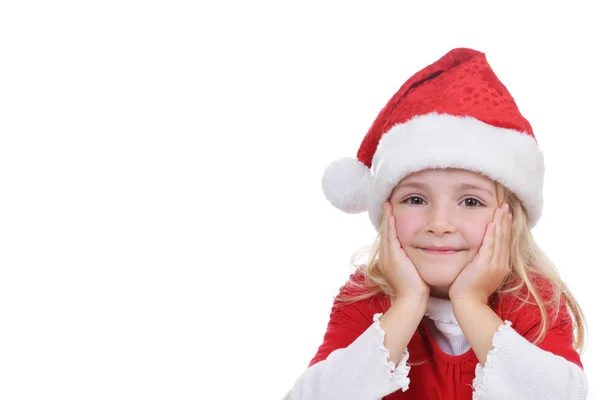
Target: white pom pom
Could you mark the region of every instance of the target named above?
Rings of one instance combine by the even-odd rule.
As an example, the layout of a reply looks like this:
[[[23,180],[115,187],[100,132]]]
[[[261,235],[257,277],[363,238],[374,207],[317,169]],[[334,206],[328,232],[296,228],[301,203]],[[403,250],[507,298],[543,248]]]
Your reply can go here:
[[[356,158],[346,157],[333,162],[325,170],[322,179],[322,186],[325,196],[329,202],[337,208],[347,213],[360,213],[367,210],[367,202],[373,178],[370,169]]]

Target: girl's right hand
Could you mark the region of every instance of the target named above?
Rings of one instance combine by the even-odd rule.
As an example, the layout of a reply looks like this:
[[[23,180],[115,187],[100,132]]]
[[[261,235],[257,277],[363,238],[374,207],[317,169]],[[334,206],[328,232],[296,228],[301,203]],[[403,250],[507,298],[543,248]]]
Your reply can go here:
[[[383,214],[381,232],[381,243],[379,259],[380,269],[388,282],[394,289],[396,296],[396,300],[412,298],[419,299],[428,298],[430,294],[430,288],[428,284],[424,282],[413,263],[402,248],[398,238],[396,229],[395,218],[392,212],[392,207],[389,202],[385,202],[383,206]]]

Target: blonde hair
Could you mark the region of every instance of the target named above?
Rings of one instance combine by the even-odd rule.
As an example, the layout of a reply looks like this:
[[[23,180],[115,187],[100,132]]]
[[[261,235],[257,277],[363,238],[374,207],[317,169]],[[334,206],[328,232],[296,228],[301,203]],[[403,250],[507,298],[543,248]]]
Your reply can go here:
[[[541,325],[534,343],[539,343],[546,335],[549,325],[549,319],[548,310],[555,310],[553,318],[557,318],[562,296],[564,297],[567,308],[572,317],[574,330],[573,345],[576,350],[583,351],[585,331],[585,319],[581,308],[569,289],[560,277],[556,268],[535,242],[528,225],[526,210],[518,197],[498,182],[497,191],[499,204],[508,203],[513,216],[509,261],[510,272],[495,293],[515,296],[521,303],[537,304],[541,314]],[[362,300],[382,293],[395,300],[395,294],[393,288],[389,285],[378,264],[378,258],[380,247],[380,234],[378,234],[373,244],[369,249],[369,258],[366,264],[355,263],[359,256],[364,255],[366,249],[360,250],[353,255],[352,260],[353,265],[364,277],[364,283],[357,283],[351,280],[347,284],[361,290],[360,295],[345,296],[340,293],[335,299],[344,302],[350,302]],[[533,281],[539,278],[546,281],[551,285],[542,292]],[[523,291],[527,293],[524,297]]]

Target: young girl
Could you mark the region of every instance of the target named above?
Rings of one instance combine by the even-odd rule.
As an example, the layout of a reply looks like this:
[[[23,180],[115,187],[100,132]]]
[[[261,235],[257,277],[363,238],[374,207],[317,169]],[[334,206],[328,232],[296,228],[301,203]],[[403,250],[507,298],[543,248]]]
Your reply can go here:
[[[348,214],[366,211],[379,235],[368,264],[358,267],[335,299],[322,345],[285,399],[331,399],[586,399],[587,383],[578,352],[583,348],[584,320],[578,304],[550,262],[537,247],[530,231],[541,216],[544,167],[543,157],[528,121],[522,116],[510,94],[491,69],[483,53],[459,47],[411,77],[383,108],[367,133],[356,157],[335,161],[323,174],[323,188],[328,201]]]

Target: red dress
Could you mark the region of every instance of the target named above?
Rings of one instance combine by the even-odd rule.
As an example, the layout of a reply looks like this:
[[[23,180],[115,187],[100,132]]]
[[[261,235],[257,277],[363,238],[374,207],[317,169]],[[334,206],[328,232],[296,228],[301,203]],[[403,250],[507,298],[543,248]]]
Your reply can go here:
[[[444,353],[432,338],[428,325],[423,319],[408,345],[410,372],[410,387],[405,393],[399,390],[385,397],[390,400],[429,399],[472,399],[473,393],[472,383],[475,377],[475,370],[478,360],[472,349],[461,355],[454,356]],[[351,303],[334,302],[326,332],[323,341],[309,366],[326,359],[332,351],[349,346],[354,340],[373,324],[373,314],[384,313],[392,306],[389,298],[381,293],[370,298]],[[489,306],[504,320],[511,321],[514,330],[531,342],[535,339],[541,320],[540,312],[536,305],[526,304],[520,307],[521,303],[513,296],[502,297],[495,295],[490,298]],[[545,337],[537,346],[562,357],[582,367],[579,355],[573,347],[573,325],[563,300],[557,317],[554,321],[550,313],[548,318],[549,328]],[[346,284],[340,291],[345,294],[356,294],[356,290],[350,289]],[[359,276],[356,272],[350,279],[361,281]]]

